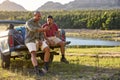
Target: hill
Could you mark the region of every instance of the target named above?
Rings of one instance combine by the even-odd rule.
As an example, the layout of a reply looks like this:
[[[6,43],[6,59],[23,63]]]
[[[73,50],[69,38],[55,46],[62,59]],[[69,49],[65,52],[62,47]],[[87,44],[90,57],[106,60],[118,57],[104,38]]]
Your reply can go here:
[[[4,2],[0,4],[0,11],[26,11],[26,9],[20,5],[15,3],[8,0],[4,1]]]
[[[37,9],[38,10],[73,10],[88,9],[107,9],[116,8],[120,8],[120,0],[75,0],[73,1],[63,5],[59,3],[49,2],[46,3],[42,6]]]
[[[63,5],[57,2],[55,3],[51,1],[49,1],[43,5],[39,8],[37,9],[40,10],[61,10],[63,7],[64,9]]]

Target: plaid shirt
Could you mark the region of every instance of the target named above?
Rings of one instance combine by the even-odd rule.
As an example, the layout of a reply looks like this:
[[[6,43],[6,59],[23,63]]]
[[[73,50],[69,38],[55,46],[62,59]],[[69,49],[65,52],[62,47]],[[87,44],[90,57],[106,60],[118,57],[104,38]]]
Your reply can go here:
[[[35,20],[32,18],[26,22],[26,27],[25,25],[26,29],[25,38],[25,43],[33,42],[37,42],[35,41],[38,40],[43,39],[43,37],[42,33],[41,33],[37,31],[41,26],[41,25],[38,21],[37,23],[33,21]]]

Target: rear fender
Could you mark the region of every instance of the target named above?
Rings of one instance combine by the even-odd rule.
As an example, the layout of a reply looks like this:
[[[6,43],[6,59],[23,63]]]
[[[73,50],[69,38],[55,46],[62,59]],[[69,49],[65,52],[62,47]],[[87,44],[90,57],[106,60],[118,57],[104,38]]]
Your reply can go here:
[[[10,53],[10,48],[7,40],[3,40],[1,41],[0,42],[0,49],[1,53],[5,55],[9,55]],[[4,37],[4,39],[5,39],[5,38]]]
[[[60,38],[62,41],[66,41],[66,35],[64,29],[61,29],[59,30],[60,34]]]
[[[8,41],[8,32],[5,31],[4,33],[1,33],[0,38],[0,50],[2,54],[6,55],[10,54],[10,49]]]

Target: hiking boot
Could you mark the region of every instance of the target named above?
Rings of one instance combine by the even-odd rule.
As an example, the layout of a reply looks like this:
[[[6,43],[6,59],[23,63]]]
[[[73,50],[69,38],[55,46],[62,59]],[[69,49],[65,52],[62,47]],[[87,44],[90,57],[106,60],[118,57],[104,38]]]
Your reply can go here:
[[[61,58],[61,62],[63,62],[67,64],[69,64],[69,60],[68,62],[66,58]]]
[[[35,74],[38,76],[44,76],[47,72],[48,71],[44,68],[40,69],[42,70],[38,69],[35,69]]]
[[[36,69],[34,70],[35,74],[39,76],[40,74],[40,70],[38,69]]]
[[[43,67],[40,71],[39,75],[42,76],[44,76],[48,71],[48,70],[44,68]]]

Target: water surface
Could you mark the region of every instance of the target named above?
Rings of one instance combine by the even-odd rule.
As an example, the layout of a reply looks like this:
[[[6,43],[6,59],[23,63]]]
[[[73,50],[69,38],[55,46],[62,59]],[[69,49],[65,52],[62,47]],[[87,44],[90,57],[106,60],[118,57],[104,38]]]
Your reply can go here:
[[[81,38],[67,37],[66,39],[67,41],[71,41],[71,44],[69,45],[85,45],[88,46],[86,45],[91,46],[120,46],[120,42],[112,41],[103,40],[97,39],[91,39]]]

